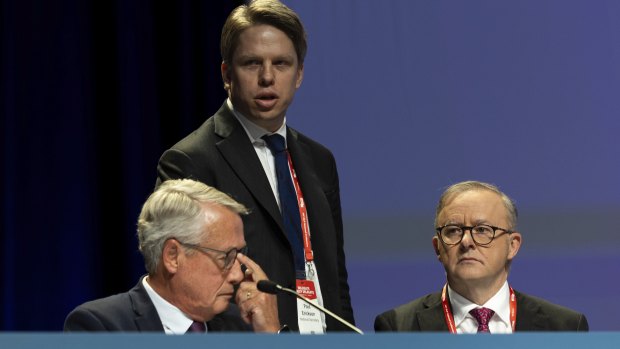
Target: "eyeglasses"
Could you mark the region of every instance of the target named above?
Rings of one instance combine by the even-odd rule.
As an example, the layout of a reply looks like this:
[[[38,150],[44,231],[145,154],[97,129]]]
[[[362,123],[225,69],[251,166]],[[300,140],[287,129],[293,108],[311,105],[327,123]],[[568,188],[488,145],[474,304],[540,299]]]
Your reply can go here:
[[[436,228],[437,234],[445,245],[455,245],[460,243],[464,236],[465,231],[469,230],[475,244],[482,246],[490,244],[496,236],[497,231],[501,231],[512,235],[513,231],[485,224],[478,224],[480,225],[472,226],[446,225]]]
[[[248,247],[246,246],[240,249],[234,248],[227,251],[223,251],[202,246],[196,244],[192,244],[184,243],[179,241],[180,244],[185,247],[195,249],[200,251],[211,257],[213,257],[207,252],[214,252],[225,255],[224,257],[215,259],[216,263],[220,264],[220,267],[225,270],[230,270],[234,264],[237,254],[240,253],[247,255]]]

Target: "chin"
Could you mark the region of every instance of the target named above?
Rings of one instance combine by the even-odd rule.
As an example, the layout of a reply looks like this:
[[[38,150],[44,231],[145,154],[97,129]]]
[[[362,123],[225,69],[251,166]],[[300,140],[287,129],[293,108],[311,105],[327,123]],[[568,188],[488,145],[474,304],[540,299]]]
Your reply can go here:
[[[458,279],[464,281],[474,281],[478,280],[483,279],[488,276],[481,271],[477,270],[467,269],[469,270],[458,270],[454,272],[454,279]]]
[[[270,111],[259,112],[256,114],[258,119],[267,121],[278,120],[279,118],[280,113],[272,110]]]
[[[230,304],[229,300],[220,300],[214,305],[213,309],[215,314],[219,314],[227,310]]]

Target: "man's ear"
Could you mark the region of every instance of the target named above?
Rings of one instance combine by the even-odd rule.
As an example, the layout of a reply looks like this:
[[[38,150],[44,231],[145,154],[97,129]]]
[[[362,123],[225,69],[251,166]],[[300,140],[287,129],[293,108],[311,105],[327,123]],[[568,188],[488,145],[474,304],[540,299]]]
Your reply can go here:
[[[304,72],[304,66],[305,65],[301,64],[298,70],[298,74],[296,82],[296,88],[298,89],[300,87],[303,80]]]
[[[440,253],[439,246],[440,242],[437,236],[433,236],[432,241],[433,247],[435,252],[438,259],[440,258]]]
[[[222,61],[221,66],[221,74],[224,85],[224,90],[229,91],[230,89],[230,84],[231,78],[230,73],[231,75],[229,64],[224,61]]]
[[[169,274],[174,274],[178,271],[179,261],[179,257],[181,253],[181,246],[177,240],[173,239],[168,239],[164,244],[162,252],[162,265]]]
[[[510,238],[509,245],[509,249],[508,260],[512,260],[517,254],[520,248],[522,241],[522,236],[521,234],[517,232],[513,232],[509,237]]]

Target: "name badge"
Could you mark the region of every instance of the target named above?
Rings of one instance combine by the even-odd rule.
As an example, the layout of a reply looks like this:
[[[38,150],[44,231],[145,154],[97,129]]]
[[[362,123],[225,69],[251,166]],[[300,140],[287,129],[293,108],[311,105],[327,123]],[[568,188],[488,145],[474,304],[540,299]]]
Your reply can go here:
[[[319,310],[311,306],[302,300],[297,298],[298,321],[300,334],[323,334],[324,332],[321,314]],[[314,281],[309,280],[296,279],[296,291],[301,295],[310,301],[316,304],[318,301]]]

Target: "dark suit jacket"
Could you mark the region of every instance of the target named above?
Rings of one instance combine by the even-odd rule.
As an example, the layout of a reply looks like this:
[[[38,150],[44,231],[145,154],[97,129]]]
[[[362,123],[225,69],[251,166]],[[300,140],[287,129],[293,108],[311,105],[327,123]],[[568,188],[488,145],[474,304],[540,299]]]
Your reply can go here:
[[[70,313],[65,320],[64,331],[112,331],[135,332],[164,332],[163,326],[155,307],[142,284],[142,277],[137,285],[127,292],[88,302],[79,306]],[[241,319],[238,307],[232,303],[226,311],[214,317],[207,325],[209,331],[252,331],[252,328]]]
[[[526,295],[515,291],[517,303],[517,317],[515,331],[588,331],[589,327],[585,316],[565,307],[553,304],[542,299]],[[422,297],[376,316],[374,326],[376,331],[448,331],[441,303],[441,291]]]
[[[158,167],[158,183],[167,179],[191,178],[212,186],[228,194],[251,210],[250,214],[243,217],[245,237],[249,250],[249,256],[261,266],[271,280],[288,288],[295,289],[295,275],[292,250],[284,230],[282,219],[274,194],[258,157],[244,129],[224,102],[217,113],[202,124],[199,128],[165,152],[160,159]],[[341,212],[338,174],[334,157],[328,149],[291,128],[287,128],[287,144],[307,206],[311,233],[311,238],[324,306],[353,324],[353,313],[351,305],[343,245],[343,228]],[[292,330],[298,329],[296,304],[295,298],[287,295],[278,295],[279,322],[289,325]],[[327,330],[349,330],[327,316]]]

